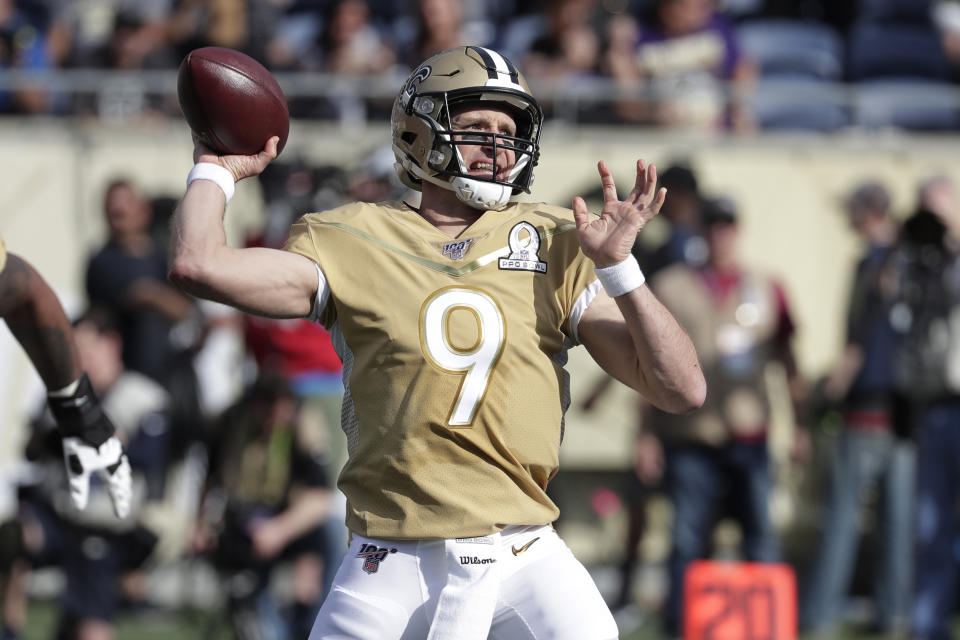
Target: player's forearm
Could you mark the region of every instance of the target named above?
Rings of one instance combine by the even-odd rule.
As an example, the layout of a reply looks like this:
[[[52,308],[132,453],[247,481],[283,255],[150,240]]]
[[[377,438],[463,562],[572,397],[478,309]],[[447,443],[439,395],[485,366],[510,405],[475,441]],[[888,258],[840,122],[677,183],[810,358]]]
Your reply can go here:
[[[647,286],[642,286],[612,300],[604,293],[590,304],[580,323],[579,332],[580,339],[603,369],[644,396],[647,401],[662,410],[674,413],[684,413],[700,407],[704,401],[706,386],[692,342],[669,312],[656,298]]]
[[[218,259],[219,254],[228,248],[223,223],[226,200],[222,190],[210,181],[199,180],[190,185],[174,214],[171,239],[169,275],[171,280],[186,292],[205,298],[199,290],[208,277],[206,273]]]
[[[309,313],[311,295],[316,289],[316,273],[307,259],[287,252],[259,248],[237,249],[227,246],[223,222],[225,200],[221,189],[210,181],[198,180],[191,184],[175,214],[172,234],[169,279],[179,288],[194,296],[227,304],[253,314],[275,317],[303,317]]]
[[[647,399],[665,411],[683,413],[697,409],[703,404],[706,394],[706,384],[693,343],[670,312],[659,301],[648,286],[642,286],[614,299],[623,315],[632,340],[633,352],[636,358],[635,369],[636,380]]]
[[[12,254],[8,256],[7,266],[0,275],[0,313],[15,337],[24,349],[48,389],[54,390],[63,388],[78,379],[82,372],[76,348],[72,336],[72,327],[56,295],[38,273],[24,260]]]

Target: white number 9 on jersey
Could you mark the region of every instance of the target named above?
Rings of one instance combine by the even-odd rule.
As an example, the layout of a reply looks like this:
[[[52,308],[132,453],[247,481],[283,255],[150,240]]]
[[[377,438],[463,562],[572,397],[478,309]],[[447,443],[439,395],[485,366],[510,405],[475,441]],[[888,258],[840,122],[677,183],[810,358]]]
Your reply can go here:
[[[494,301],[486,294],[478,290],[462,288],[447,288],[439,291],[426,300],[421,309],[420,318],[420,336],[425,356],[437,368],[453,374],[465,373],[448,424],[453,427],[470,425],[485,394],[491,373],[502,352],[505,335],[504,316]],[[456,308],[471,311],[478,324],[478,341],[468,349],[458,349],[451,344],[450,315]]]

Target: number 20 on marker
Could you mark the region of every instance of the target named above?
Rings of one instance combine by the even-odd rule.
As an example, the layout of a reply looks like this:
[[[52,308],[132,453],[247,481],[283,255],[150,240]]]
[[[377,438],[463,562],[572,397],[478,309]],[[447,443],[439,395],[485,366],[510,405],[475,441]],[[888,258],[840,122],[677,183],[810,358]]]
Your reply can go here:
[[[684,624],[686,640],[795,640],[797,636],[796,583],[793,569],[788,565],[780,563],[760,563],[700,561],[691,564],[687,570],[684,585]]]

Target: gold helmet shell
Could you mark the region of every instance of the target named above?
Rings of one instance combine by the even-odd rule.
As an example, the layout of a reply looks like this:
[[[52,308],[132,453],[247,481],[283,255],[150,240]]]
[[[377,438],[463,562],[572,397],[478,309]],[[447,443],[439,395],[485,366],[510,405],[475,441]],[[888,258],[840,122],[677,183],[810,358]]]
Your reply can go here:
[[[454,191],[461,201],[480,209],[497,209],[505,205],[511,197],[528,191],[539,156],[539,139],[543,118],[542,109],[531,94],[525,79],[513,63],[496,51],[476,46],[460,46],[437,54],[424,61],[407,79],[394,104],[391,116],[392,142],[399,178],[409,187],[420,191],[423,179]],[[481,144],[507,147],[515,153],[515,164],[505,180],[472,176],[467,172],[457,147],[461,144],[479,144],[458,142],[451,127],[451,109],[460,103],[488,103],[511,113],[516,125],[515,136],[488,133]]]

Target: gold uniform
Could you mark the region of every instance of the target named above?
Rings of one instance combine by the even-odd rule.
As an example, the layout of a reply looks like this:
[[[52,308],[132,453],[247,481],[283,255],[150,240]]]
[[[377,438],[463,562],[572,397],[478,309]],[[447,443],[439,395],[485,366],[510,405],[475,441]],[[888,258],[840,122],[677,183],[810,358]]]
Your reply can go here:
[[[5,247],[2,236],[0,236],[0,274],[4,269],[6,264],[7,256]]]
[[[581,313],[600,290],[592,262],[581,253],[571,210],[548,205],[517,202],[500,211],[487,211],[456,239],[448,237],[404,203],[352,204],[319,214],[306,215],[293,225],[285,248],[319,263],[331,295],[320,315],[344,363],[345,392],[342,421],[350,455],[338,483],[348,499],[347,524],[352,532],[373,538],[449,538],[486,535],[515,524],[550,524],[559,512],[544,491],[557,469],[565,409],[569,402],[566,350],[576,344],[576,327]]]

